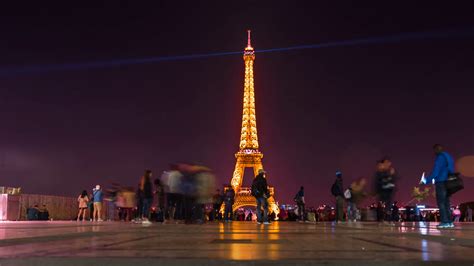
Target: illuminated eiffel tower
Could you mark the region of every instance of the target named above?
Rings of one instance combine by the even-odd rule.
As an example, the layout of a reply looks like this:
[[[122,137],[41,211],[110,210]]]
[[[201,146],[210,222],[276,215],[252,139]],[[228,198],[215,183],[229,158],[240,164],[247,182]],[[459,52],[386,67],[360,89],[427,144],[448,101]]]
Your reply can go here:
[[[244,94],[243,101],[243,109],[242,124],[239,151],[235,154],[236,160],[236,164],[231,183],[236,193],[235,202],[233,206],[234,211],[240,207],[247,206],[256,206],[256,200],[251,194],[251,189],[247,187],[242,187],[244,173],[246,168],[253,168],[254,173],[254,177],[258,174],[258,170],[263,169],[262,159],[263,155],[259,150],[257,131],[256,119],[253,66],[255,58],[255,51],[251,45],[250,30],[248,30],[248,42],[245,48],[243,57],[245,65]],[[279,209],[274,197],[274,187],[269,187],[272,196],[268,199],[270,212],[274,212],[277,216]]]

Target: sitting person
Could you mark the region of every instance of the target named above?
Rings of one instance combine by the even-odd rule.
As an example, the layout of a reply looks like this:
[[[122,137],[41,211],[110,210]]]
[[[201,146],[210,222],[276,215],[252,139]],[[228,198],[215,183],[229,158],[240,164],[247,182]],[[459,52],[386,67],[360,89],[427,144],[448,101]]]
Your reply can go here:
[[[34,205],[34,206],[27,209],[27,220],[31,221],[34,220],[39,220],[39,210],[38,205]]]
[[[38,220],[44,220],[42,221],[49,220],[49,212],[45,204],[43,204],[41,208],[39,208],[38,216]]]

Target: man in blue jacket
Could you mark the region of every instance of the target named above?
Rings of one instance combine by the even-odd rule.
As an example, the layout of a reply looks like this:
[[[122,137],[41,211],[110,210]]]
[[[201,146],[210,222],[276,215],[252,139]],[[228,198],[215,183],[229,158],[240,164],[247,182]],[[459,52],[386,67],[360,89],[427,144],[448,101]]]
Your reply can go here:
[[[436,198],[439,209],[441,222],[438,226],[438,228],[453,228],[454,226],[451,216],[450,203],[450,195],[448,195],[446,187],[446,183],[449,174],[454,173],[454,160],[448,153],[444,151],[442,145],[436,143],[433,147],[436,157],[434,166],[432,171],[430,175],[426,180],[427,183],[434,183],[436,192]]]

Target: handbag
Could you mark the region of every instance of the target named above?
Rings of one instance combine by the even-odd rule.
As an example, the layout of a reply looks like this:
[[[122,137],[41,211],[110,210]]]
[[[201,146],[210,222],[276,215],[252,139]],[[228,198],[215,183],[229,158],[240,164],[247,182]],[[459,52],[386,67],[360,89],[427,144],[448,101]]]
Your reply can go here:
[[[453,173],[448,175],[448,178],[445,183],[446,189],[448,196],[450,196],[462,189],[464,188],[464,183],[459,173]]]
[[[446,181],[445,182],[445,186],[448,197],[449,196],[453,195],[455,193],[464,188],[464,183],[461,177],[460,178],[460,173],[449,173],[448,171],[448,177]],[[442,154],[445,159],[447,164],[448,164],[448,158],[443,154]]]

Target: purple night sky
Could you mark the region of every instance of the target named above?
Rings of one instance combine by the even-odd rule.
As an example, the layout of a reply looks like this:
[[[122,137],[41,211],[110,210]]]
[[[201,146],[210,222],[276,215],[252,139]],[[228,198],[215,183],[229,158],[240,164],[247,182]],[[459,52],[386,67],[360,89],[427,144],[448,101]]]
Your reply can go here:
[[[308,205],[334,202],[329,192],[337,168],[344,172],[345,186],[358,177],[372,177],[376,160],[385,155],[390,156],[400,175],[397,199],[403,202],[410,200],[410,190],[418,181],[422,172],[431,170],[433,160],[432,145],[441,142],[456,159],[474,154],[474,88],[474,37],[403,41],[381,44],[368,44],[258,54],[258,50],[271,48],[365,38],[402,33],[474,27],[474,4],[457,2],[455,6],[415,3],[404,6],[343,5],[331,6],[324,4],[296,7],[240,0],[238,5],[192,5],[172,6],[164,3],[153,7],[109,6],[96,8],[57,6],[53,7],[1,8],[0,69],[34,65],[72,63],[234,51],[242,51],[246,44],[246,29],[252,29],[252,43],[257,52],[255,64],[255,82],[259,140],[270,184],[276,187],[277,199],[282,203],[290,202],[300,185],[305,185]],[[171,162],[184,161],[201,163],[215,170],[218,185],[229,183],[235,162],[234,154],[238,148],[241,121],[244,65],[241,54],[197,59],[75,70],[56,71],[0,76],[0,186],[22,186],[24,192],[74,196],[98,183],[106,186],[112,182],[135,186],[144,169],[149,168],[159,175]],[[473,200],[474,177],[466,177],[464,190],[453,197],[454,203]],[[244,183],[251,182],[248,174]]]

